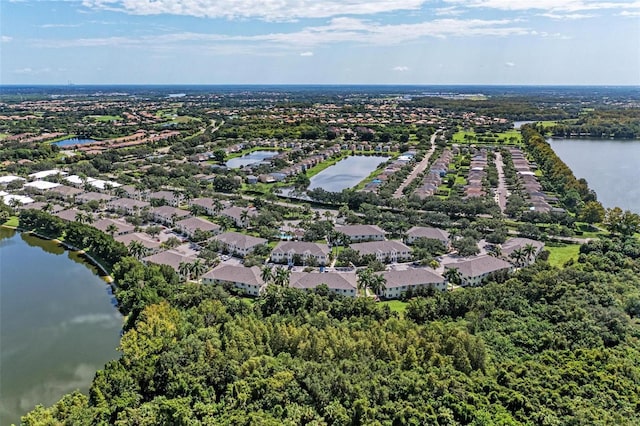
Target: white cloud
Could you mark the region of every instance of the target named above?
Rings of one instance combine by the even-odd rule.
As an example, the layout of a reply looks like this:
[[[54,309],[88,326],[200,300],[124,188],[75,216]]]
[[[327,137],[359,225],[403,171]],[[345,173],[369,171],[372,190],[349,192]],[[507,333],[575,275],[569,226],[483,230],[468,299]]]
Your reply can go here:
[[[405,66],[396,66],[392,68],[393,71],[400,72],[404,72],[409,71],[409,67]]]
[[[436,8],[434,12],[438,16],[455,16],[459,15],[463,13],[463,11],[455,6],[450,6],[452,7],[448,7]]]
[[[310,51],[308,51],[300,53],[300,56],[307,57],[315,56],[314,55],[314,53]]]
[[[513,62],[506,62],[505,65],[507,67],[514,67],[517,65]]]
[[[72,28],[79,27],[82,25],[80,24],[45,24],[38,26],[41,28]]]
[[[0,38],[0,42],[4,43],[8,43],[12,41],[14,37],[2,35]]]
[[[445,37],[506,36],[528,35],[533,33],[530,29],[514,25],[515,21],[509,20],[443,19],[412,24],[385,25],[370,21],[350,18],[333,18],[327,25],[305,28],[296,32],[282,33],[274,33],[246,36],[233,36],[221,34],[191,33],[174,33],[134,37],[122,37],[63,39],[46,39],[36,40],[37,46],[51,48],[116,46],[120,48],[132,48],[139,47],[159,49],[167,49],[188,43],[206,44],[209,49],[212,44],[220,45],[224,43],[270,45],[282,47],[301,48],[338,43],[355,43],[371,45],[392,45],[428,37],[447,38]]]
[[[323,18],[341,15],[364,15],[405,10],[419,10],[427,0],[281,0],[274,1],[253,0],[83,0],[82,4],[86,7],[93,9],[103,9],[137,15],[154,15],[163,14],[232,19],[245,18],[256,18],[271,21],[287,21],[299,18]]]
[[[640,8],[640,1],[635,1],[631,2],[623,1],[576,0],[445,0],[446,2],[457,5],[478,8],[486,8],[510,11],[543,10],[554,12],[571,12],[588,11],[610,9],[635,9]]]
[[[624,11],[620,13],[619,16],[627,17],[631,17],[635,18],[636,17],[640,17],[640,11]]]
[[[596,16],[592,14],[569,13],[568,14],[556,13],[544,13],[539,15],[545,17],[552,19],[561,20],[572,20],[592,18]]]

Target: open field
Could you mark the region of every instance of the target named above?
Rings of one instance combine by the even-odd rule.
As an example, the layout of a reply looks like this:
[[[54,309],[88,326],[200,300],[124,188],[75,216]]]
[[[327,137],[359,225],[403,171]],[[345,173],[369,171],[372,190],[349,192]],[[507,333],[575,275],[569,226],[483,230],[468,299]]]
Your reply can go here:
[[[480,134],[473,131],[463,130],[456,132],[453,136],[453,142],[458,143],[487,143],[510,144],[519,144],[522,140],[522,136],[518,130],[513,129],[505,132],[495,133],[486,133]]]
[[[551,246],[548,245],[544,248],[550,252],[548,263],[554,266],[562,268],[565,263],[571,259],[577,260],[579,253],[580,245],[576,244],[569,244],[571,245]]]

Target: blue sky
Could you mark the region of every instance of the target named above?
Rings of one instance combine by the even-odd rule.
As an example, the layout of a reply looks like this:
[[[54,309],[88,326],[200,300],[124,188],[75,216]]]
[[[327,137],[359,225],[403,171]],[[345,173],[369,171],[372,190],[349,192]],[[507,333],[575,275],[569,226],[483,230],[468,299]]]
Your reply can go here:
[[[640,1],[601,0],[59,0],[0,0],[0,83],[5,84],[169,84],[495,84],[640,85]]]

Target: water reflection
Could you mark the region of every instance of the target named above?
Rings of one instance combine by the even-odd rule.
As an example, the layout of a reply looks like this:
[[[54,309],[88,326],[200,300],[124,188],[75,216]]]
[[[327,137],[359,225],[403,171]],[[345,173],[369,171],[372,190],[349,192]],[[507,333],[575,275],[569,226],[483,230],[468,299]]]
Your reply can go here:
[[[21,239],[31,247],[36,247],[41,249],[48,253],[56,255],[62,255],[65,251],[65,249],[59,242],[43,238],[36,235],[25,232],[21,234]]]

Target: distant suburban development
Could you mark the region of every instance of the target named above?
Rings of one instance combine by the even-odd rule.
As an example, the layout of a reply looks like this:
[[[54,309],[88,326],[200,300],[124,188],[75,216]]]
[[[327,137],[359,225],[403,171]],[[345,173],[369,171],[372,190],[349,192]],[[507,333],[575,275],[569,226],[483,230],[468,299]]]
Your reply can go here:
[[[67,388],[55,380],[32,391],[13,391],[23,379],[18,373],[3,389],[0,423],[12,424],[26,409],[20,424],[315,425],[491,425],[640,424],[640,234],[639,212],[603,204],[585,178],[578,177],[551,147],[559,136],[579,144],[589,137],[624,146],[640,143],[640,96],[636,88],[486,87],[252,87],[70,86],[66,87],[0,87],[0,254],[45,249],[47,259],[82,263],[104,278],[99,289],[111,314],[71,311],[68,320],[45,321],[45,333],[58,339],[57,330],[112,321],[120,332],[117,358],[104,364],[58,355],[68,366]],[[14,311],[16,344],[3,353],[21,373],[34,350],[21,341],[38,309],[23,309],[24,296]],[[35,302],[60,307],[19,279],[35,258],[18,254],[0,272],[17,272],[2,291],[18,287]],[[91,341],[107,341],[93,332],[71,337],[73,355],[81,356]],[[615,162],[605,170],[619,181],[637,181]],[[35,404],[50,394],[61,399],[49,408]],[[68,305],[70,312],[83,297],[75,290]],[[592,158],[592,167],[600,167],[602,158]],[[54,257],[68,250],[69,259]]]
[[[509,113],[501,115],[441,106],[431,98],[414,98],[390,95],[338,94],[321,104],[305,98],[288,104],[281,93],[220,95],[201,93],[176,99],[158,92],[142,97],[106,93],[99,95],[61,96],[18,100],[5,96],[0,117],[3,173],[0,177],[3,222],[21,218],[41,212],[64,222],[79,222],[105,232],[141,262],[170,266],[183,279],[236,288],[239,292],[256,297],[274,282],[280,268],[286,270],[286,284],[308,290],[326,285],[330,291],[347,297],[368,296],[389,300],[429,289],[445,290],[478,285],[549,255],[544,241],[554,241],[554,245],[587,241],[579,236],[604,217],[584,211],[597,203],[585,184],[570,175],[558,177],[554,158],[545,158],[536,144],[541,135],[564,125],[563,120],[515,129]],[[372,289],[358,279],[362,269],[382,277],[382,284]],[[91,250],[88,242],[76,248]],[[348,170],[337,167],[349,160]]]

